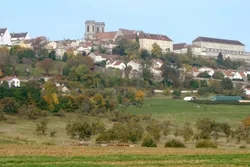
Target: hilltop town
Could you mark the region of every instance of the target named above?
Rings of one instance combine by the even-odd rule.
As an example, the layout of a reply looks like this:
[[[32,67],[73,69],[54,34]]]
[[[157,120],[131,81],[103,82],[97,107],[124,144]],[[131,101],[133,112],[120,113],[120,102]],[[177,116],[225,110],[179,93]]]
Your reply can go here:
[[[55,41],[51,41],[46,37],[42,36],[31,38],[31,33],[11,33],[8,28],[0,28],[0,118],[1,124],[0,143],[2,138],[6,140],[13,139],[13,141],[54,145],[76,145],[107,146],[112,143],[116,146],[122,143],[148,147],[155,147],[162,144],[167,139],[166,147],[196,147],[210,147],[215,148],[219,145],[223,147],[239,147],[240,141],[249,144],[249,116],[250,92],[250,53],[246,51],[245,46],[242,42],[236,40],[197,36],[191,43],[175,43],[173,39],[165,34],[154,34],[140,30],[126,29],[121,28],[107,33],[105,22],[86,21],[84,38],[79,40],[70,39]],[[236,146],[230,146],[234,141],[238,141]]]

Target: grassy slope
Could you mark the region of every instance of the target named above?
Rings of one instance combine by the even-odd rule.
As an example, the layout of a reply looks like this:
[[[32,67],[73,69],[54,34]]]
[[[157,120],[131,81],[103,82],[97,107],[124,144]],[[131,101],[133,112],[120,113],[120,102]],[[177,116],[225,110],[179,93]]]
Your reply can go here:
[[[146,100],[144,106],[140,107],[131,107],[126,110],[131,113],[140,114],[152,114],[154,117],[173,121],[173,123],[178,124],[183,124],[187,122],[193,123],[200,118],[206,118],[206,117],[222,122],[228,122],[231,126],[236,127],[241,124],[241,121],[245,118],[250,115],[249,106],[226,105],[199,105],[181,100],[175,100],[163,98],[162,97],[158,98],[157,97],[152,99]]]

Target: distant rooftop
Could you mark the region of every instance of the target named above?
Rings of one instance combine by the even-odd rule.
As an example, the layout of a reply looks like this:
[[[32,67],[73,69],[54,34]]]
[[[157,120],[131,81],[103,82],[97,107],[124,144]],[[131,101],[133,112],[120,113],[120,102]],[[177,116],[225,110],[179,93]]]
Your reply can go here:
[[[215,38],[203,37],[199,37],[197,38],[192,42],[207,42],[218,43],[229,44],[234,45],[238,45],[245,46],[244,44],[239,41],[235,40],[221,39]]]

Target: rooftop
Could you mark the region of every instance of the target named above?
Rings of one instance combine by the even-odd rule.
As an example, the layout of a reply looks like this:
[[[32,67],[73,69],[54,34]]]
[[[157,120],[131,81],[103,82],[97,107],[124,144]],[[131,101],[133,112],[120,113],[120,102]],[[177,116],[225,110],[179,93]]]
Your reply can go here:
[[[245,46],[244,44],[239,41],[235,40],[221,39],[215,38],[203,37],[199,37],[197,38],[192,42],[205,42],[218,43],[227,44],[234,45],[238,45]]]

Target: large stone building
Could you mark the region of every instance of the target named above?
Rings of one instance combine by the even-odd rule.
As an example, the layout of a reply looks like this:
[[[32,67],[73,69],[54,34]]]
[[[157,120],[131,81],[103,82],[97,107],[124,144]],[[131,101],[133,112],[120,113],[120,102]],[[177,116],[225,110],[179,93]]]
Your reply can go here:
[[[173,41],[171,39],[164,35],[156,34],[143,33],[138,32],[138,34],[140,46],[141,49],[145,49],[149,51],[153,50],[152,49],[152,45],[155,43],[159,45],[163,52],[173,51]]]
[[[85,39],[90,40],[95,40],[96,38],[96,34],[99,33],[105,32],[105,23],[103,22],[97,22],[90,20],[89,20],[85,22]]]
[[[202,48],[214,49],[218,49],[231,51],[235,51],[244,52],[245,50],[245,45],[238,41],[234,40],[220,39],[214,38],[202,37],[198,37],[193,41],[193,45],[194,44]]]
[[[239,41],[235,40],[220,39],[214,38],[202,37],[198,37],[193,41],[193,45],[199,46],[201,49],[201,53],[200,55],[207,57],[217,57],[219,53],[222,53],[224,57],[225,58],[229,58],[232,60],[239,60],[244,61],[248,63],[250,63],[250,53],[245,51],[245,45]]]

